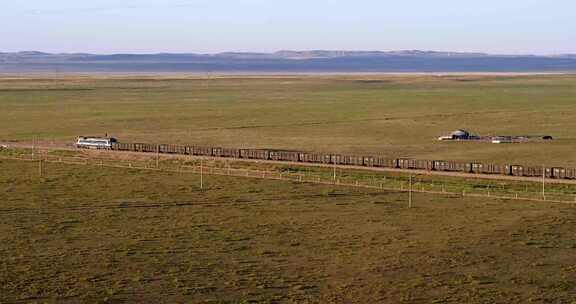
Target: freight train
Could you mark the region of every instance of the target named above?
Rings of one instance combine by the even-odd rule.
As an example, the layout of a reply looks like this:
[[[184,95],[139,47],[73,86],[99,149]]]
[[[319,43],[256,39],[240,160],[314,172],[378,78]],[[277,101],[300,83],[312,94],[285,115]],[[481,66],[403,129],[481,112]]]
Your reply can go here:
[[[293,162],[298,163],[312,163],[334,165],[403,169],[471,173],[531,177],[542,177],[560,179],[576,179],[576,168],[548,167],[533,167],[509,164],[503,165],[475,162],[432,160],[421,160],[405,158],[395,158],[319,153],[263,149],[243,149],[176,145],[164,144],[128,143],[115,142],[111,147],[112,150],[119,151],[144,152],[153,153],[190,155],[226,158],[247,159]]]

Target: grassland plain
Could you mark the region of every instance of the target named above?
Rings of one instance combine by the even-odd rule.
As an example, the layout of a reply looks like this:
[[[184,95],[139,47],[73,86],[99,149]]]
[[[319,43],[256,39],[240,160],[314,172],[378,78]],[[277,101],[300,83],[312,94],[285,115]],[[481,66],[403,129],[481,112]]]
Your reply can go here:
[[[438,76],[425,75],[397,76],[356,75],[344,76],[254,76],[203,77],[179,75],[161,75],[111,76],[80,75],[55,77],[41,76],[1,76],[0,84],[0,140],[31,140],[35,136],[41,139],[70,142],[75,136],[110,133],[126,141],[136,141],[216,145],[231,147],[248,147],[294,149],[438,159],[454,159],[542,165],[576,166],[573,150],[576,146],[576,101],[576,75],[526,75],[520,76],[460,75]],[[550,134],[557,138],[555,142],[500,145],[481,143],[443,143],[435,141],[436,137],[457,128],[465,128],[477,134],[507,135]]]
[[[363,191],[304,184],[207,176],[204,191],[198,188],[198,175],[151,172],[122,169],[48,165],[44,178],[37,177],[36,163],[0,160],[0,302],[59,302],[236,303],[240,302],[331,303],[571,303],[576,296],[574,259],[575,255],[576,209],[567,205],[415,195],[416,208],[406,209],[406,194],[376,191]]]

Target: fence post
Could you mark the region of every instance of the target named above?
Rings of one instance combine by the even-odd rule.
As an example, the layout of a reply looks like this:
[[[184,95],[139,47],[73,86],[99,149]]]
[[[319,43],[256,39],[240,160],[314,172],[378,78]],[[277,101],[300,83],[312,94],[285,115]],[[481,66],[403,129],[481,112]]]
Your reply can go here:
[[[159,166],[159,156],[160,158],[159,151],[160,153],[159,149],[159,145],[156,145],[156,167],[158,170]]]
[[[544,166],[541,168],[543,168],[542,183],[542,194],[544,202],[546,200],[545,189],[545,184],[546,170]]]
[[[337,176],[336,171],[336,163],[334,160],[333,173],[333,179],[335,183],[336,181]]]

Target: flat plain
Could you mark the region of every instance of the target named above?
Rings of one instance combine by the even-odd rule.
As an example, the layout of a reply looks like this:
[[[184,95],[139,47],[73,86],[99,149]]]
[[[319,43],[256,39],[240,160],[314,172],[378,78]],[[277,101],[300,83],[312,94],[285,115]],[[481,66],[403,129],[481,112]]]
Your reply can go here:
[[[575,209],[568,205],[454,197],[415,195],[415,208],[406,208],[406,193],[358,190],[319,185],[208,176],[201,191],[197,175],[47,164],[43,178],[37,177],[37,163],[0,160],[0,303],[122,303],[126,302],[171,303],[571,303],[576,295],[574,258],[576,225]]]
[[[358,153],[398,157],[477,161],[558,166],[576,166],[573,150],[576,146],[576,75],[381,75],[315,76],[196,76],[159,75],[82,75],[0,76],[0,140],[32,141],[34,139],[70,143],[79,135],[113,135],[125,141],[215,145],[229,147],[272,148],[345,153]],[[507,145],[480,143],[440,143],[435,138],[459,128],[481,135],[551,135],[557,139],[549,143],[538,142]]]
[[[39,176],[38,163],[0,159],[0,303],[486,303],[572,303],[576,296],[576,241],[576,210],[573,205],[446,195],[414,194],[415,208],[407,208],[407,193],[244,178],[205,176],[203,189],[199,189],[199,176],[192,174],[45,163],[43,178]],[[302,76],[197,76],[161,75],[32,75],[0,77],[0,142],[34,142],[70,145],[77,135],[113,135],[124,141],[354,153],[434,159],[453,159],[540,165],[576,166],[576,118],[576,75],[394,75]],[[459,128],[486,135],[553,135],[555,141],[505,145],[437,142],[435,137]],[[498,181],[472,181],[435,177],[418,177],[417,183],[428,186],[439,183],[458,190],[486,192],[501,188],[538,193],[540,185]],[[330,178],[333,171],[266,164],[244,164],[244,168],[319,175]],[[82,156],[88,151],[50,151],[52,155]],[[574,188],[558,184],[547,189],[574,194]],[[340,178],[360,178],[359,172],[338,172]],[[388,183],[406,182],[406,176],[390,175]],[[135,156],[127,161],[155,162],[148,156]],[[29,150],[5,150],[0,153],[7,156]],[[387,178],[370,173],[364,181]],[[186,160],[185,165],[197,165],[198,160]]]

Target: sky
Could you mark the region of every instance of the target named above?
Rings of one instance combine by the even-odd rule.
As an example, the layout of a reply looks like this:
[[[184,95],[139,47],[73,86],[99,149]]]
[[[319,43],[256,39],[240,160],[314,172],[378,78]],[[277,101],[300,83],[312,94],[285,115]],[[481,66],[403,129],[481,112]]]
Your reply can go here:
[[[0,0],[0,52],[26,51],[112,53],[157,53],[162,52],[185,53],[215,53],[224,51],[267,52],[282,50],[421,50],[479,52],[503,54],[557,54],[576,53],[576,0],[306,0],[92,0],[88,1],[68,0]]]

